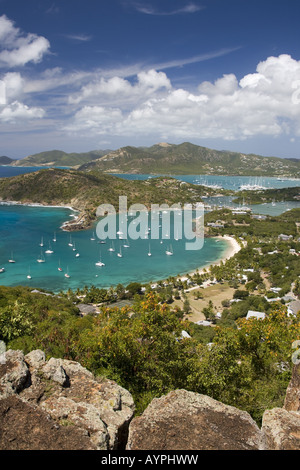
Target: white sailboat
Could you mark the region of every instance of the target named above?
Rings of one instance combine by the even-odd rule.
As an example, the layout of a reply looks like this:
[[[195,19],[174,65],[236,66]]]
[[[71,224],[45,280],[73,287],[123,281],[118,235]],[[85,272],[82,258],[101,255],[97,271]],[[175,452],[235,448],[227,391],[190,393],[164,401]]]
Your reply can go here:
[[[70,239],[68,245],[69,246],[73,246],[72,239],[72,238],[70,234]]]
[[[122,258],[123,257],[121,248],[120,246],[120,250],[117,254],[118,257]]]
[[[105,266],[105,263],[102,262],[101,253],[100,251],[100,261],[96,262],[95,265],[98,266]]]
[[[32,279],[30,272],[30,266],[29,268],[27,278],[28,279]]]
[[[130,246],[127,239],[126,240],[126,241],[123,245],[123,247],[127,248],[131,247]]]
[[[43,237],[41,237],[41,239],[40,246],[43,247],[44,246]]]
[[[1,273],[5,272],[5,268],[3,267],[1,268],[0,269],[0,273]]]
[[[53,242],[56,242],[57,241],[56,236],[56,232],[54,232]]]
[[[42,249],[41,252],[40,256],[37,260],[38,263],[44,263],[45,261],[45,259],[42,253]]]
[[[47,254],[52,254],[53,252],[53,251],[51,247],[50,242],[49,243],[49,248],[44,252]]]
[[[167,248],[166,253],[168,256],[172,256],[173,254],[173,250],[171,245],[170,249],[168,249]]]
[[[112,241],[111,246],[108,250],[108,251],[113,252],[115,251],[114,244]]]
[[[11,258],[7,261],[10,263],[15,263],[15,261],[13,257],[13,252],[11,252]]]
[[[70,278],[70,276],[68,272],[68,268],[67,266],[67,271],[64,276],[67,278]]]
[[[150,243],[149,246],[148,256],[151,257],[152,255],[150,248]]]
[[[93,231],[93,234],[91,238],[90,239],[91,241],[95,241],[95,235]]]
[[[63,271],[60,264],[60,260],[59,259],[59,264],[58,271],[62,272]]]

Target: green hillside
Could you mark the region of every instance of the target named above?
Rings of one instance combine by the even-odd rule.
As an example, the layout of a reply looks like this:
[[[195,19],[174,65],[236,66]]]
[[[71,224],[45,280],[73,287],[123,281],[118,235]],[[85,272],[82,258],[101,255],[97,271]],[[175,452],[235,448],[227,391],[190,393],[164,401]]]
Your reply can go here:
[[[283,159],[275,157],[264,157],[252,154],[246,155],[241,153],[226,151],[219,151],[199,146],[187,142],[177,145],[162,143],[148,148],[144,147],[137,148],[137,147],[128,146],[109,153],[91,162],[85,164],[80,167],[81,170],[97,169],[108,172],[136,173],[145,174],[208,174],[231,175],[266,176],[300,176],[300,160],[294,159]]]
[[[237,198],[233,201],[237,203],[253,204],[274,203],[278,202],[291,201],[300,201],[300,187],[293,187],[291,188],[283,188],[262,190],[248,191],[241,191],[237,194]]]
[[[14,160],[6,156],[0,156],[0,165],[11,165],[14,161]]]
[[[83,172],[75,170],[52,168],[13,177],[0,179],[0,200],[7,201],[16,201],[22,203],[38,203],[46,205],[59,205],[70,206],[80,211],[80,224],[76,227],[71,221],[68,225],[70,229],[76,229],[87,228],[96,219],[96,209],[102,203],[111,203],[117,210],[119,206],[119,196],[128,196],[128,208],[135,203],[143,204],[149,208],[153,204],[160,204],[165,203],[171,205],[175,203],[186,203],[201,202],[201,197],[216,194],[215,190],[201,186],[184,183],[172,178],[155,178],[144,181],[129,181],[99,172]]]
[[[16,160],[11,163],[15,166],[48,166],[75,167],[102,157],[105,153],[110,151],[98,150],[92,151],[84,153],[67,153],[63,151],[57,150],[50,151],[46,151],[29,156],[22,159]]]

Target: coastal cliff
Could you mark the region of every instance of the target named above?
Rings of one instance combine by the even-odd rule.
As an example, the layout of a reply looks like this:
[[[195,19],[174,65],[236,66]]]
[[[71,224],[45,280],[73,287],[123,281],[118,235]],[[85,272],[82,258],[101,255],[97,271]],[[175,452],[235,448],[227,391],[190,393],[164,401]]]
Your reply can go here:
[[[264,411],[261,429],[248,413],[231,406],[223,404],[207,396],[184,390],[175,390],[164,396],[153,400],[141,416],[134,417],[135,404],[130,393],[110,380],[95,376],[76,362],[52,358],[46,362],[44,353],[40,350],[35,350],[24,356],[22,351],[9,350],[1,355],[0,368],[0,450],[167,450],[300,450],[300,365],[294,367],[292,379],[288,388],[284,407]]]

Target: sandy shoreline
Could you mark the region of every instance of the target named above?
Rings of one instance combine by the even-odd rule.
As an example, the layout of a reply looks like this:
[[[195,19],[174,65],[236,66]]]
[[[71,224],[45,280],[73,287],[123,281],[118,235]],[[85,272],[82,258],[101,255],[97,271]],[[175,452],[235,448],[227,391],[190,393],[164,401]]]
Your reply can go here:
[[[214,239],[225,240],[228,242],[228,246],[225,252],[222,257],[218,260],[214,262],[208,264],[202,267],[179,277],[179,279],[183,280],[187,280],[187,275],[192,276],[196,274],[204,274],[210,266],[217,266],[221,265],[221,263],[226,261],[231,258],[243,248],[240,245],[234,237],[227,236],[225,235],[226,236],[221,236],[213,237]]]
[[[50,205],[39,203],[24,203],[17,201],[6,201],[0,200],[0,205],[15,205],[22,206],[35,207],[54,208],[61,208],[68,209],[74,212],[79,212],[79,211],[70,206],[62,205]]]
[[[233,257],[237,253],[241,250],[241,246],[234,237],[223,235],[225,236],[219,236],[213,237],[214,239],[225,240],[228,242],[228,246],[222,257],[218,260],[214,262],[208,263],[200,268],[184,274],[180,275],[177,279],[185,280],[187,279],[187,275],[192,276],[196,274],[203,274],[207,271],[210,266],[219,266],[223,262]],[[56,208],[62,208],[67,209],[75,213],[76,213],[77,211],[78,215],[71,215],[71,217],[74,217],[73,224],[80,216],[80,211],[70,206],[62,205],[49,205],[38,203],[23,203],[16,201],[0,201],[0,205],[17,205],[33,207]],[[64,226],[68,226],[69,222],[65,221],[60,228],[64,231],[66,231]]]

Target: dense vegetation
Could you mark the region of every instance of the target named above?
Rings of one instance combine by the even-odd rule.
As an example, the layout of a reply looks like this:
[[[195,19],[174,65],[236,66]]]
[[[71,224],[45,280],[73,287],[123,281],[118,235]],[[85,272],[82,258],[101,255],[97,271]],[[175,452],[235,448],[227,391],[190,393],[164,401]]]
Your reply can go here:
[[[267,176],[277,176],[288,175],[294,177],[300,175],[300,165],[298,160],[295,161],[273,157],[265,157],[254,155],[245,155],[240,153],[227,151],[219,151],[195,145],[187,142],[178,145],[164,144],[158,144],[148,148],[143,147],[139,148],[128,146],[109,153],[102,157],[89,163],[84,164],[80,169],[87,170],[97,168],[103,171],[112,171],[128,173],[155,174],[194,174],[198,175],[205,174],[230,175]]]
[[[118,382],[132,393],[140,413],[152,399],[177,388],[182,388],[211,396],[220,401],[248,411],[259,424],[265,409],[282,406],[292,369],[293,343],[300,339],[300,314],[288,315],[283,295],[291,292],[300,299],[300,265],[297,253],[300,253],[299,231],[300,210],[293,210],[279,216],[258,220],[247,214],[234,216],[227,208],[207,214],[206,222],[220,220],[225,227],[207,228],[209,235],[233,235],[240,241],[242,248],[235,256],[217,266],[212,266],[201,274],[197,272],[183,280],[173,276],[155,286],[134,283],[124,286],[120,284],[107,290],[92,286],[55,295],[45,292],[34,292],[24,287],[0,287],[0,340],[5,342],[7,348],[20,349],[26,353],[37,348],[44,350],[48,358],[55,356],[77,361],[97,375],[103,375]],[[200,298],[203,283],[208,280],[229,284],[234,290],[233,297],[223,301],[222,315],[217,317],[212,298],[202,311],[211,326],[198,325],[188,320],[189,308],[185,295],[190,287],[196,286]],[[79,308],[82,303],[96,303],[99,309],[97,313],[81,316]],[[265,320],[246,319],[248,310],[265,312]],[[278,295],[272,291],[273,286],[280,290],[281,300],[269,301]],[[287,241],[277,238],[282,232],[292,236]],[[116,302],[125,300],[127,305],[120,307]],[[179,298],[183,300],[181,309],[175,301]]]
[[[215,195],[215,190],[201,186],[187,183],[183,184],[179,180],[171,178],[155,178],[144,181],[129,181],[96,171],[87,173],[80,171],[55,168],[42,170],[35,172],[8,178],[2,178],[0,182],[0,199],[8,201],[16,201],[26,203],[38,203],[56,205],[69,205],[83,212],[86,218],[87,224],[96,218],[96,210],[99,205],[108,202],[118,209],[119,205],[119,196],[127,196],[129,209],[131,204],[140,203],[150,208],[151,204],[158,204],[162,201],[167,204],[200,202],[202,195]]]
[[[270,189],[264,190],[244,191],[240,191],[237,195],[233,202],[240,204],[242,203],[249,204],[258,204],[276,202],[293,201],[300,200],[300,187],[290,187],[292,188]]]
[[[264,157],[252,154],[248,155],[229,151],[219,151],[185,142],[178,145],[163,143],[154,145],[150,147],[124,147],[114,151],[110,150],[97,150],[81,153],[67,153],[60,150],[45,151],[17,160],[6,159],[3,164],[9,164],[21,166],[37,166],[44,165],[60,167],[64,166],[90,170],[97,168],[102,171],[107,171],[131,173],[170,174],[197,174],[237,175],[260,176],[300,176],[299,160],[295,159],[285,159],[274,157]]]
[[[21,349],[26,352],[38,348],[46,351],[47,356],[62,357],[78,361],[96,374],[103,375],[115,380],[133,393],[140,413],[152,398],[176,388],[183,388],[205,394],[248,411],[259,422],[264,409],[282,405],[291,370],[292,343],[300,338],[300,317],[287,318],[283,308],[273,308],[265,321],[237,319],[237,325],[230,327],[216,326],[211,347],[198,340],[192,324],[182,320],[182,313],[174,311],[165,304],[161,304],[156,294],[148,294],[130,307],[118,309],[104,307],[99,315],[79,317],[75,307],[67,299],[30,293],[24,288],[1,288],[0,327],[0,338],[6,341],[8,348]],[[191,338],[182,338],[183,329],[191,334]]]

